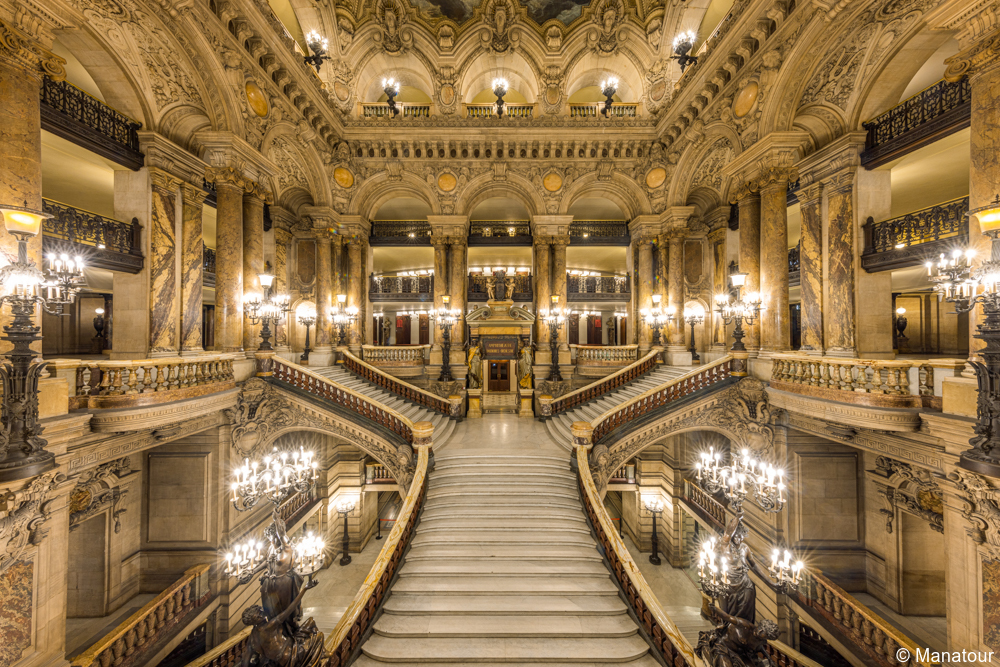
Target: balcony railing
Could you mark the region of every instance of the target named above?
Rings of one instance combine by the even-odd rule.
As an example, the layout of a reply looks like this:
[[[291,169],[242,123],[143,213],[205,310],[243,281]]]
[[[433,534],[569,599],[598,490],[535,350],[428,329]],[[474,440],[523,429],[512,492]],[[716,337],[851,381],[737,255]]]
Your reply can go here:
[[[569,110],[570,117],[577,118],[603,118],[602,110],[604,109],[604,102],[589,104],[578,104],[570,105]],[[638,105],[633,103],[615,103],[609,110],[607,118],[634,118],[638,116]]]
[[[88,265],[97,268],[134,274],[142,271],[144,259],[141,248],[141,226],[135,217],[130,223],[109,218],[49,199],[43,199],[43,210],[54,217],[43,221],[43,252],[57,252],[68,245],[84,246]]]
[[[369,299],[374,302],[394,301],[423,302],[433,301],[434,289],[434,279],[433,275],[408,277],[398,276],[394,277],[384,276],[377,276],[373,274],[370,276]]]
[[[203,243],[203,284],[207,287],[214,287],[216,278],[216,250],[207,247]]]
[[[425,362],[425,354],[431,345],[403,346],[386,346],[364,345],[362,347],[364,361],[376,367],[384,367],[423,366]]]
[[[629,276],[579,276],[567,275],[567,297],[570,302],[577,301],[619,301],[626,302],[631,298]]]
[[[144,157],[141,153],[137,131],[141,124],[124,115],[66,81],[58,81],[44,77],[40,93],[40,105],[42,128],[115,162],[134,170],[140,169],[144,163]]]
[[[532,239],[529,221],[472,221],[470,224],[469,245],[532,245]]]
[[[969,208],[969,197],[963,197],[876,223],[870,216],[863,226],[865,245],[861,260],[862,267],[870,273],[918,266],[942,253],[950,253],[957,237],[964,238],[968,233],[968,219],[965,215]]]
[[[533,282],[531,274],[514,274],[514,285],[512,294],[507,294],[506,298],[521,302],[525,301],[529,302],[533,301]],[[468,302],[479,301],[487,301],[489,297],[488,286],[489,276],[478,274],[468,276],[468,289],[467,298]]]
[[[571,245],[615,245],[628,246],[631,242],[627,221],[574,221],[570,224],[569,231]]]
[[[466,104],[466,114],[468,118],[487,118],[496,116],[496,108],[495,104]],[[505,103],[504,108],[504,117],[513,118],[531,118],[533,114],[533,105],[525,104],[513,104]]]
[[[570,348],[576,352],[576,362],[577,366],[617,367],[629,365],[637,361],[638,357],[638,345],[611,346],[585,345],[570,344]]]
[[[381,463],[368,463],[366,466],[366,484],[395,484],[396,481],[391,472]]]
[[[696,508],[701,510],[704,516],[703,517],[711,523],[715,529],[721,532],[726,523],[726,507],[720,502],[707,493],[697,485],[693,483],[689,480],[685,480],[685,499]]]
[[[867,134],[865,151],[861,155],[861,162],[868,170],[877,167],[961,129],[969,126],[971,117],[971,92],[968,79],[964,78],[958,82],[952,83],[942,80],[902,102],[885,113],[864,124]]]
[[[399,116],[405,118],[428,118],[430,115],[430,105],[423,105],[400,103],[396,103],[396,106],[399,110]],[[366,118],[393,118],[392,114],[387,103],[379,103],[369,104],[363,104],[363,116]]]
[[[431,228],[425,219],[414,221],[373,221],[370,241],[371,245],[430,245]]]
[[[789,280],[789,286],[796,286],[800,284],[800,252],[801,244],[800,244],[788,250]]]

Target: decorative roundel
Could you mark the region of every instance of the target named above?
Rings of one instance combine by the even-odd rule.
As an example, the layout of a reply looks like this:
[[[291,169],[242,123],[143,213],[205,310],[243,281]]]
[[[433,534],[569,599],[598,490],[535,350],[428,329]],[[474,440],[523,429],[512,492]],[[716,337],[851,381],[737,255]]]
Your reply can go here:
[[[656,188],[663,184],[666,179],[666,170],[661,167],[656,167],[647,172],[645,181],[647,186],[650,188]]]
[[[556,192],[562,187],[563,183],[562,177],[557,172],[549,172],[543,179],[543,187],[550,192]]]
[[[269,112],[269,102],[267,97],[257,84],[252,81],[247,81],[245,85],[245,93],[250,107],[256,115],[263,118],[267,116]]]
[[[757,100],[759,92],[759,84],[755,81],[749,81],[739,92],[734,100],[732,110],[735,117],[742,118],[751,112]]]
[[[457,179],[453,174],[446,172],[440,175],[438,179],[438,185],[439,189],[445,192],[451,192],[457,185]]]
[[[347,169],[343,167],[337,167],[334,171],[334,178],[339,186],[345,189],[352,187],[354,180],[353,174]]]

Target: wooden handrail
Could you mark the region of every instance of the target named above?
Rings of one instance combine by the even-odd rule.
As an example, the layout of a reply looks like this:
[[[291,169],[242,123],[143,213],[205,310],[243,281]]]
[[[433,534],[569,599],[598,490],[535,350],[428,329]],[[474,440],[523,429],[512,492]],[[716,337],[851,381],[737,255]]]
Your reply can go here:
[[[264,355],[269,358],[273,369],[273,379],[301,390],[320,399],[331,402],[374,422],[398,436],[409,445],[413,443],[413,422],[393,409],[339,384],[304,367],[276,356]]]
[[[247,646],[252,628],[246,626],[242,631],[228,639],[224,642],[214,647],[202,656],[189,663],[186,667],[238,667],[241,663],[241,657]]]
[[[416,403],[433,411],[451,417],[461,417],[456,408],[460,409],[461,399],[446,399],[426,391],[386,373],[374,366],[360,359],[347,350],[343,350],[345,367],[356,375],[406,400]]]
[[[657,357],[663,349],[658,347],[652,349],[641,359],[597,381],[555,399],[540,399],[542,410],[542,417],[549,417],[573,408],[605,394],[612,390],[629,383],[650,371],[657,364]]]
[[[360,589],[325,642],[328,656],[324,667],[340,667],[348,664],[355,651],[359,646],[380,604],[387,593],[394,574],[402,562],[404,553],[411,537],[426,494],[426,478],[429,462],[430,445],[419,444],[415,447],[418,454],[415,473],[401,510],[388,538]]]

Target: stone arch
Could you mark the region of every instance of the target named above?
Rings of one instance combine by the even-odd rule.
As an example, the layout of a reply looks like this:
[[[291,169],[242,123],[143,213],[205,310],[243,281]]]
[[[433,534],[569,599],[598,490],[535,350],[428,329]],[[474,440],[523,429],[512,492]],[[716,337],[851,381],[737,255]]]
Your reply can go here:
[[[385,171],[362,182],[352,197],[348,212],[349,214],[360,215],[369,220],[385,202],[397,197],[411,197],[426,202],[435,214],[441,213],[440,205],[437,192],[424,180],[409,172],[403,171],[400,180],[390,180],[389,176]]]
[[[842,111],[833,105],[825,104],[816,104],[799,109],[794,118],[792,124],[793,129],[802,130],[808,134],[811,149],[815,151],[847,131],[847,123]]]
[[[641,101],[644,93],[643,76],[633,59],[627,57],[620,53],[610,56],[601,56],[592,51],[588,51],[574,62],[567,73],[565,81],[565,94],[567,98],[583,88],[590,86],[599,86],[601,81],[609,75],[617,76],[619,80],[618,96],[625,102],[633,103]]]
[[[277,202],[288,188],[280,188],[282,166],[272,157],[272,151],[280,140],[286,150],[291,150],[298,159],[296,164],[303,170],[308,186],[308,192],[313,204],[319,206],[329,206],[331,189],[321,157],[310,142],[304,142],[298,139],[299,128],[291,123],[282,122],[269,129],[262,141],[261,152],[278,165],[278,172],[273,179]],[[298,207],[292,206],[292,210]]]
[[[531,216],[542,214],[546,211],[545,203],[531,182],[522,176],[508,172],[505,181],[495,181],[491,173],[484,174],[469,181],[457,197],[454,212],[469,215],[479,203],[492,197],[505,197],[517,200],[525,206]]]
[[[627,215],[630,220],[640,215],[653,213],[646,191],[631,178],[614,171],[610,180],[600,180],[596,172],[591,172],[573,181],[563,192],[558,212],[562,214],[567,213],[569,208],[576,200],[586,197],[603,197],[612,201]]]
[[[507,79],[512,89],[522,94],[528,103],[535,103],[538,99],[541,88],[535,68],[524,56],[516,52],[512,55],[494,56],[484,50],[462,73],[458,88],[464,102],[470,102],[476,94],[483,90],[492,89],[492,79],[502,76]]]
[[[374,102],[385,92],[381,80],[388,75],[397,79],[401,85],[419,89],[433,99],[435,87],[433,76],[427,69],[422,60],[415,58],[408,58],[406,66],[380,69],[375,59],[369,60],[364,67],[357,75],[357,95],[359,100],[363,102]]]
[[[701,176],[699,169],[705,160],[715,156],[718,150],[725,144],[731,149],[733,158],[742,152],[739,136],[733,128],[719,121],[705,128],[705,139],[694,147],[688,149],[681,155],[674,173],[681,176],[672,180],[668,194],[668,201],[677,206],[686,205],[692,189],[700,185],[714,189],[721,198],[728,192],[731,179],[721,175],[721,164],[718,182],[704,183],[694,183],[696,178]]]
[[[197,147],[193,139],[195,132],[206,130],[211,130],[211,121],[202,108],[186,105],[171,107],[162,115],[157,125],[160,133],[178,145],[183,147],[192,152],[197,152]]]

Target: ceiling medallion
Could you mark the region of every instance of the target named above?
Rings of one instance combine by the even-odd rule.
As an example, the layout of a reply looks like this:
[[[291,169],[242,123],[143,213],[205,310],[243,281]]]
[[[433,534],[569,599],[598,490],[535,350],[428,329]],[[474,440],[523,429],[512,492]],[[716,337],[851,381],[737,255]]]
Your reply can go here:
[[[755,81],[750,81],[741,89],[734,100],[732,110],[735,117],[742,118],[751,112],[757,100],[759,91],[759,84]]]
[[[563,181],[560,175],[555,172],[548,172],[543,179],[543,187],[550,192],[556,192],[562,187]]]
[[[341,188],[348,189],[354,185],[354,176],[349,170],[343,167],[338,167],[334,169],[334,179]]]
[[[245,92],[250,107],[255,114],[262,118],[267,116],[269,112],[269,102],[263,91],[252,81],[247,81],[245,85]]]
[[[445,172],[441,174],[438,179],[438,185],[439,189],[445,192],[451,192],[457,185],[457,179],[453,174]]]
[[[646,175],[645,181],[647,186],[650,188],[656,188],[663,184],[666,179],[666,170],[661,167],[657,167],[650,170]]]

